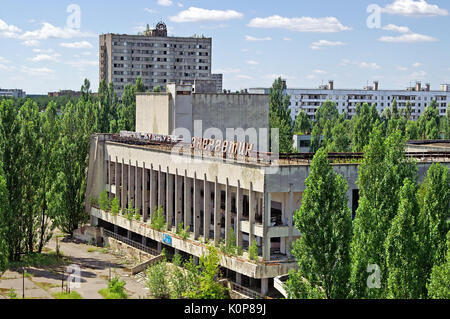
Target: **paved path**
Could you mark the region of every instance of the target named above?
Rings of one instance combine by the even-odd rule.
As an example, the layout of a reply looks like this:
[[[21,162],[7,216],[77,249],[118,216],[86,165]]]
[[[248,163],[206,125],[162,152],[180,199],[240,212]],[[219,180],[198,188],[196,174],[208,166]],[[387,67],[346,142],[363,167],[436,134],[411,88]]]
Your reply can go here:
[[[131,277],[125,267],[127,263],[125,259],[108,253],[103,253],[101,249],[91,252],[88,251],[89,248],[96,249],[92,246],[76,243],[65,239],[58,242],[62,253],[71,259],[71,263],[80,267],[81,274],[80,287],[72,289],[79,293],[85,299],[104,299],[98,292],[101,289],[107,287],[110,271],[113,278],[116,275],[126,282],[125,288],[130,299],[148,298],[148,289],[145,288],[145,281],[139,276]],[[25,278],[25,298],[32,298],[45,299],[52,298],[53,293],[61,291],[61,273],[64,268],[60,267],[54,268],[38,269],[29,267],[26,271],[32,275]],[[13,271],[6,271],[0,278],[0,298],[4,298],[11,288],[15,289],[18,298],[22,298],[22,287],[23,281],[21,273]],[[56,240],[52,239],[46,247],[52,250],[56,251]],[[66,272],[65,282],[69,274]]]

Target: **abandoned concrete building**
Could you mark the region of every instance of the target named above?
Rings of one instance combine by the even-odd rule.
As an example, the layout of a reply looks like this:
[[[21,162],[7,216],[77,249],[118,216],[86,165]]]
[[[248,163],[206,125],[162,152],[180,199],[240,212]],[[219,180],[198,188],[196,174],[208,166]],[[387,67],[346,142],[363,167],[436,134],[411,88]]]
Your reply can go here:
[[[227,147],[216,147],[216,140],[197,136],[192,144],[162,137],[182,123],[186,128],[196,119],[206,118],[217,127],[252,127],[261,128],[268,124],[269,101],[267,96],[254,97],[225,94],[210,94],[192,93],[192,87],[173,87],[166,93],[144,94],[137,97],[137,108],[136,113],[139,133],[135,136],[99,134],[92,135],[86,196],[86,209],[90,213],[92,225],[101,227],[140,244],[160,250],[164,248],[171,254],[176,252],[197,258],[206,253],[208,242],[218,245],[230,238],[236,238],[236,245],[243,248],[243,256],[222,254],[220,262],[228,277],[237,284],[257,291],[264,296],[273,288],[274,278],[286,274],[297,265],[290,253],[290,246],[300,235],[293,223],[294,212],[300,207],[306,179],[310,172],[311,153],[271,158],[270,154],[249,149],[249,153],[239,153],[240,143],[233,149],[231,140]],[[130,220],[121,215],[114,216],[109,212],[101,210],[88,200],[91,196],[98,196],[105,188],[111,198],[118,197],[122,210],[131,205],[138,210],[141,220]],[[352,212],[356,211],[358,200],[358,188],[356,182],[358,174],[358,164],[333,164],[334,169],[345,177],[349,185],[348,199]],[[418,172],[422,180],[431,163],[438,161],[450,165],[450,154],[410,154],[418,159]],[[248,107],[247,116],[237,116],[231,112],[213,122],[214,116],[204,108],[200,111],[194,109],[204,104],[197,101],[209,101],[209,110],[214,113],[216,106],[224,107],[232,102],[235,109]],[[158,207],[162,207],[167,225],[167,229],[160,231],[151,228],[149,222]],[[253,242],[257,244],[259,255],[257,261],[250,259],[248,251]],[[189,226],[189,236],[184,238],[176,233],[180,225]],[[178,98],[191,100],[183,102],[182,113],[177,106]],[[159,103],[161,117],[155,117],[155,103]],[[348,158],[351,154],[330,156],[331,160],[344,156]],[[160,129],[153,132],[155,122]],[[268,112],[256,112],[257,108]]]

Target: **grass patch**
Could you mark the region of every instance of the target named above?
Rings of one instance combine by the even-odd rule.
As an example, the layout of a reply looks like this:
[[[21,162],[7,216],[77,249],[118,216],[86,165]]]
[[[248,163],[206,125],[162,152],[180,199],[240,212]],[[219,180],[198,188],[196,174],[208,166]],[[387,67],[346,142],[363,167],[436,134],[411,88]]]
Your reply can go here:
[[[120,279],[119,277],[115,277],[110,281],[108,283],[108,287],[100,290],[98,291],[100,295],[101,295],[106,299],[128,299],[128,296],[125,291],[125,281],[121,280]]]
[[[21,261],[15,262],[10,262],[10,269],[16,270],[22,267],[33,267],[40,268],[44,267],[55,266],[66,265],[70,263],[69,258],[65,257],[60,251],[59,257],[57,257],[55,252],[48,253],[44,253],[40,254],[36,253],[26,255],[22,257]]]
[[[52,296],[56,299],[83,299],[79,293],[75,291],[71,291],[70,293],[62,292],[60,292],[52,294]]]

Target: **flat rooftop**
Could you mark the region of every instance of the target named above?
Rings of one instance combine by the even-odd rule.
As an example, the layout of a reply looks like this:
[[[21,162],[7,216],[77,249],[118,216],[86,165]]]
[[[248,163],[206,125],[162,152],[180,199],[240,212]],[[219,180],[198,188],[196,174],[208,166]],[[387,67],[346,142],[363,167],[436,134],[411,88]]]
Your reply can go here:
[[[109,134],[109,143],[121,144],[125,147],[129,146],[168,153],[176,153],[177,155],[204,159],[233,161],[239,164],[257,165],[263,167],[268,167],[274,164],[282,166],[299,166],[310,165],[315,153],[306,153],[276,154],[252,151],[250,156],[246,157],[241,155],[230,156],[222,153],[218,154],[214,152],[192,149],[190,143],[182,143],[158,142],[141,139],[122,137],[117,134]],[[444,148],[444,151],[420,152],[405,152],[406,156],[414,159],[420,163],[441,162],[450,163],[450,149]],[[335,165],[360,164],[364,157],[364,153],[329,153],[329,159],[331,163]],[[450,145],[444,142],[443,145]]]

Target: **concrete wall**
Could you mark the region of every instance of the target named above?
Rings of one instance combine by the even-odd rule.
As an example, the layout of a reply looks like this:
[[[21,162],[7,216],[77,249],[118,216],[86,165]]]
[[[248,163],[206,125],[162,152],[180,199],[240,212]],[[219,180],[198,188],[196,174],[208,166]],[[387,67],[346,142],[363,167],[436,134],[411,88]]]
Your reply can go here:
[[[238,94],[193,94],[193,121],[202,121],[203,134],[208,128],[217,128],[223,132],[223,138],[229,140],[233,140],[233,137],[229,138],[225,136],[227,128],[237,129],[240,128],[246,130],[250,128],[255,128],[258,134],[260,128],[269,128],[270,102],[268,95]],[[264,141],[263,149],[268,150],[268,141]]]
[[[172,109],[170,101],[171,99],[170,94],[166,93],[153,93],[149,94],[137,94],[136,99],[136,131],[143,133],[150,133],[166,135],[170,135],[172,128]]]

